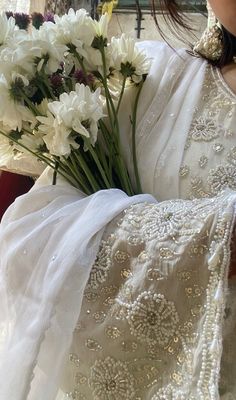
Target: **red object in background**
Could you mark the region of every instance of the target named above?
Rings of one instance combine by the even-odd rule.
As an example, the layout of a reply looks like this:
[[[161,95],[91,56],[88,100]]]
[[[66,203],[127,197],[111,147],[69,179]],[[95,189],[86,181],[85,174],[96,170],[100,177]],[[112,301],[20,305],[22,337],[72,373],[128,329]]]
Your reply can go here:
[[[15,200],[15,198],[25,193],[33,186],[33,182],[31,178],[24,176],[3,171],[0,176],[0,221],[2,217],[2,216],[11,203]]]

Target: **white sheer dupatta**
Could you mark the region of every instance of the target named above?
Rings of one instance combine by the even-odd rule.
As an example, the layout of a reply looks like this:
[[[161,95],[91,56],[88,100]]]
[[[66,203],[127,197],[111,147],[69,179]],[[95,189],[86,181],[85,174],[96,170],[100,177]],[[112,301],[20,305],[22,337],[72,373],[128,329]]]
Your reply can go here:
[[[202,59],[189,55],[185,49],[175,51],[165,44],[155,41],[139,42],[139,47],[147,52],[150,58],[153,58],[152,66],[141,93],[137,116],[136,144],[138,165],[143,192],[152,193],[159,201],[173,198],[179,198],[179,169],[182,161],[185,144],[194,112],[199,100],[204,79],[207,62]],[[133,176],[131,153],[132,155],[131,135],[126,135],[130,130],[130,122],[129,118],[134,97],[133,88],[126,93],[127,99],[120,111],[121,135],[123,132],[123,141],[128,165]]]
[[[63,362],[70,345],[73,331],[79,316],[83,293],[94,261],[105,226],[109,222],[125,208],[131,204],[145,201],[156,202],[151,196],[145,195],[130,197],[118,190],[101,191],[88,197],[68,185],[48,186],[36,186],[32,191],[18,199],[5,215],[1,224],[0,239],[1,268],[0,273],[0,329],[1,333],[0,356],[0,400],[51,400],[56,398]]]

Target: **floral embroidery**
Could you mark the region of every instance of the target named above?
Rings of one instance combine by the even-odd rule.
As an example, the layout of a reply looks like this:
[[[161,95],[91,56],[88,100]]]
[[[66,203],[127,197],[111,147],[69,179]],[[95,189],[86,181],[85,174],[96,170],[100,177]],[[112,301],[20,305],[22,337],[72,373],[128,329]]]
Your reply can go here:
[[[216,168],[211,170],[209,175],[207,181],[211,190],[212,194],[216,195],[218,193],[222,190],[228,188],[235,190],[236,188],[236,168],[230,165],[221,165]]]
[[[224,146],[220,143],[214,143],[213,147],[213,151],[216,153],[220,153],[224,150]]]
[[[190,189],[188,197],[192,199],[197,198],[202,198],[209,197],[210,194],[204,187],[202,178],[198,177],[193,177],[190,182]]]
[[[91,369],[90,385],[93,391],[94,400],[122,400],[133,399],[135,394],[134,381],[133,377],[129,371],[126,364],[111,357],[108,357],[104,360],[97,360]]]
[[[75,331],[69,361],[70,372],[74,377],[73,387],[66,388],[67,392],[73,395],[75,400],[83,393],[87,399],[100,400],[136,400],[140,399],[161,400],[196,400],[196,393],[202,394],[202,399],[214,400],[217,387],[219,368],[217,346],[212,349],[212,338],[219,338],[219,324],[222,319],[223,309],[221,299],[217,304],[216,293],[216,283],[220,281],[227,262],[228,252],[226,244],[230,233],[229,217],[232,213],[226,195],[191,201],[171,201],[156,205],[144,204],[136,205],[127,209],[124,218],[112,222],[108,229],[108,233],[113,231],[115,239],[110,245],[111,271],[107,277],[96,289],[86,291],[80,317],[83,328]],[[158,240],[149,240],[153,233],[146,235],[146,230],[156,226],[158,219],[165,226],[167,213],[176,209],[177,218],[167,230],[168,234],[165,239],[159,239],[159,230],[155,233]],[[188,386],[193,380],[193,364],[200,338],[204,345],[199,354],[199,378],[192,391]],[[142,237],[142,241],[137,246],[128,241],[131,231],[137,238]],[[209,268],[209,263],[215,256],[215,252],[219,258],[219,268]],[[202,317],[201,332],[196,333],[196,327]],[[187,231],[189,235],[187,243],[185,236]],[[127,258],[123,252],[130,254]],[[107,243],[106,235],[103,243]],[[222,249],[218,255],[218,248]],[[212,217],[215,222],[211,224]]]
[[[140,294],[131,306],[130,310],[128,311],[127,320],[130,326],[131,333],[143,342],[158,344],[161,346],[165,346],[169,341],[171,337],[175,334],[176,329],[179,319],[174,303],[165,299],[164,295],[144,291],[141,295]]]
[[[199,160],[199,164],[200,168],[204,168],[206,165],[208,161],[208,158],[204,155],[202,155]]]
[[[211,141],[219,136],[218,128],[215,124],[213,119],[204,118],[200,117],[194,121],[191,127],[190,136],[192,140],[197,141],[203,141],[207,142]]]
[[[163,241],[173,235],[186,235],[192,234],[193,224],[189,222],[188,214],[192,207],[191,203],[187,203],[181,200],[171,201],[159,203],[159,205],[148,204],[145,208],[140,207],[140,205],[136,205],[131,207],[128,221],[125,219],[124,228],[135,232],[135,226],[137,230],[137,235],[146,240],[151,240],[156,239]]]
[[[229,89],[223,80],[221,75],[217,68],[210,66],[206,68],[205,78],[201,94],[201,98],[196,108],[186,141],[184,153],[181,162],[186,167],[179,170],[180,182],[180,197],[196,198],[209,197],[217,194],[226,187],[234,188],[236,185],[231,182],[235,179],[231,170],[227,178],[228,172],[224,173],[216,170],[222,166],[220,165],[229,164],[236,166],[236,152],[234,144],[235,126],[236,97]],[[228,179],[230,184],[222,182]],[[211,172],[215,169],[215,174]],[[188,170],[188,175],[184,172]]]
[[[186,165],[182,165],[180,168],[179,172],[179,176],[182,177],[184,177],[188,175],[190,170],[188,166]]]
[[[91,289],[95,289],[99,287],[102,283],[106,281],[108,273],[112,263],[111,254],[112,248],[111,246],[113,242],[114,239],[111,235],[105,242],[104,240],[101,242],[100,249],[97,256],[94,264],[91,271],[89,281],[87,285],[87,290]]]

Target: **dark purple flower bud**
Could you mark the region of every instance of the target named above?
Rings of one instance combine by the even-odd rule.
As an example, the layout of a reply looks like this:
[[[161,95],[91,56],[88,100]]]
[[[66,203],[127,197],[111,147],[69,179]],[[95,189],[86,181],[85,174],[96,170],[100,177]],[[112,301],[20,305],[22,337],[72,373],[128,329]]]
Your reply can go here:
[[[86,85],[92,85],[94,81],[94,77],[93,74],[89,73],[87,74],[85,73],[81,70],[78,69],[74,72],[73,76],[77,84],[78,83]]]
[[[39,29],[41,25],[42,25],[44,21],[44,17],[41,13],[35,12],[31,15],[32,21],[32,25],[37,29]]]
[[[55,23],[54,16],[52,13],[48,13],[44,15],[44,19],[45,21]]]
[[[52,76],[51,74],[50,81],[51,85],[53,89],[57,89],[61,87],[63,83],[63,79],[61,75],[57,74],[53,74]]]
[[[11,17],[14,17],[14,13],[11,11],[6,11],[5,13],[8,19]]]
[[[14,16],[16,23],[17,26],[21,29],[27,30],[29,26],[30,22],[30,16],[28,14],[22,13],[15,13]]]

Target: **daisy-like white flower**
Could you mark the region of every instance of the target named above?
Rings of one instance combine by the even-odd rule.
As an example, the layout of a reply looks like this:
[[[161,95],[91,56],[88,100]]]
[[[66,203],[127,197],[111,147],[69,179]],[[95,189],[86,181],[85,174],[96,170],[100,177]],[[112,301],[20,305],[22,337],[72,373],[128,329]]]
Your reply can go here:
[[[34,152],[38,152],[44,146],[44,142],[42,138],[42,133],[36,130],[33,130],[32,134],[26,133],[24,133],[18,141],[19,143],[25,146],[29,149]],[[23,151],[21,146],[17,147],[18,149],[22,151]]]
[[[51,74],[57,71],[61,63],[64,59],[64,55],[67,49],[66,46],[57,42],[55,32],[53,28],[54,24],[50,22],[45,22],[40,28],[39,30],[32,28],[31,38],[32,42],[31,45],[35,49],[37,49],[40,54],[38,57],[42,60],[38,62],[37,66],[37,70],[40,71],[43,65],[45,64],[45,71],[47,74]],[[30,46],[30,40],[29,43]]]
[[[76,136],[80,135],[88,138],[93,146],[97,139],[98,126],[97,125],[98,120],[104,116],[103,111],[103,104],[100,95],[100,89],[98,88],[95,92],[91,92],[88,86],[81,84],[76,84],[75,91],[68,93],[64,93],[60,96],[59,101],[55,101],[48,104],[49,113],[47,113],[47,117],[37,117],[37,118],[41,124],[38,129],[44,134],[43,139],[48,149],[52,155],[61,156],[68,156],[71,151],[71,145],[74,149],[79,147],[75,140]]]
[[[14,130],[18,129],[20,132],[22,128],[23,121],[27,121],[31,123],[35,123],[35,118],[33,114],[22,102],[17,100],[13,98],[12,90],[12,86],[16,81],[8,82],[2,73],[0,76],[0,122],[2,122],[4,126],[8,126],[10,130]],[[15,80],[16,78],[20,81],[19,75],[15,75]],[[22,79],[20,84],[24,85],[24,81]],[[16,88],[13,90],[17,90]]]
[[[111,64],[110,66],[121,72],[123,76],[124,75],[131,77],[132,80],[137,83],[141,81],[143,75],[148,73],[151,65],[150,61],[146,56],[145,52],[139,50],[133,38],[126,37],[123,33],[120,38],[112,37],[110,46],[111,56]]]
[[[3,46],[0,50],[0,70],[5,76],[9,80],[11,76],[12,71],[14,70],[23,75],[26,75],[29,80],[35,75],[36,67],[35,63],[35,59],[41,56],[41,49],[35,46],[30,35],[26,32],[21,30],[16,30],[9,39],[7,46]]]
[[[12,34],[16,27],[15,24],[15,20],[12,16],[8,19],[4,11],[0,15],[0,46],[5,45],[9,37],[11,37]]]
[[[94,37],[100,37],[107,38],[108,34],[109,14],[103,14],[99,20],[100,21],[94,20],[92,20],[93,24],[94,32]]]
[[[57,42],[68,46],[73,45],[76,49],[79,54],[83,55],[83,45],[90,46],[93,40],[94,36],[94,26],[92,18],[88,16],[87,10],[81,9],[77,10],[76,12],[71,8],[68,13],[60,17],[55,14],[55,23],[54,27],[56,34]]]

